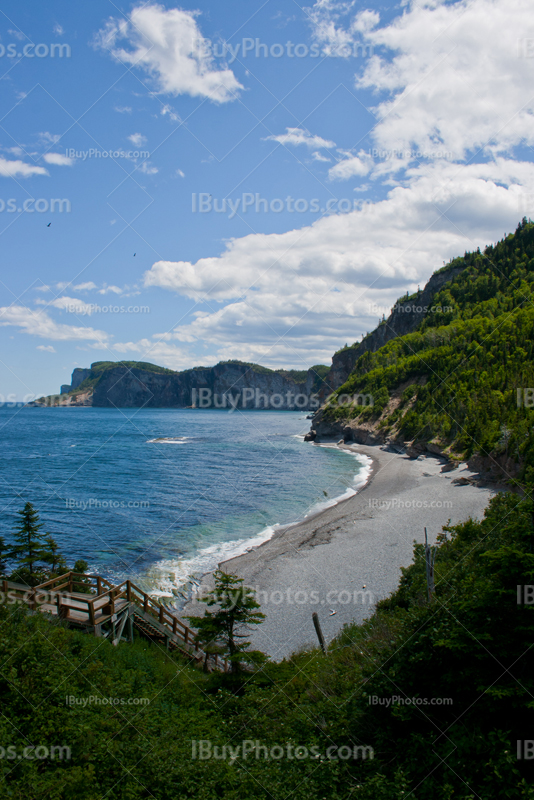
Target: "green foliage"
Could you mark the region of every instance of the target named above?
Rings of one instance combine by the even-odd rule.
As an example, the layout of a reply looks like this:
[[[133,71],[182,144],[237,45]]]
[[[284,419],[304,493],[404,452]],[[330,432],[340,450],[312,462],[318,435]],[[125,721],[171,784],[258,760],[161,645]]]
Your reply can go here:
[[[337,800],[397,800],[409,796],[419,800],[534,799],[531,762],[516,760],[516,740],[532,739],[534,606],[517,604],[517,584],[534,584],[534,506],[530,498],[509,494],[494,497],[483,519],[447,527],[439,538],[435,563],[436,592],[431,604],[426,603],[424,561],[420,545],[414,548],[414,561],[404,572],[398,589],[363,625],[347,625],[329,647],[326,658],[315,649],[244,674],[239,693],[221,674],[204,675],[179,658],[142,639],[113,648],[110,642],[65,629],[64,624],[6,605],[0,607],[0,746],[69,746],[70,760],[0,760],[0,792],[13,800],[95,800],[104,796],[119,800],[183,798],[244,800],[281,798]],[[310,757],[266,757],[264,753],[202,760],[194,756],[193,742],[209,741],[213,747],[239,747],[245,740],[264,748],[305,748]],[[371,746],[374,759],[326,757],[327,748]],[[374,703],[373,697],[386,698],[419,698],[427,703]],[[87,703],[89,696],[119,699],[117,704]],[[245,587],[227,582],[228,593]],[[452,699],[451,704],[430,701]]]
[[[249,651],[250,642],[246,640],[248,626],[261,624],[265,618],[264,614],[258,611],[260,605],[254,598],[252,590],[243,585],[243,580],[220,570],[214,572],[215,588],[204,597],[199,599],[209,607],[203,616],[191,616],[187,618],[191,625],[197,629],[197,640],[200,645],[216,652],[227,653],[234,674],[239,672],[242,664],[247,662],[257,664],[264,663],[265,657],[257,651]],[[208,610],[213,606],[217,606],[215,611]]]
[[[41,582],[43,571],[43,562],[49,557],[50,553],[46,535],[40,532],[43,524],[39,522],[39,517],[38,513],[30,502],[26,502],[24,509],[18,512],[21,519],[14,533],[15,542],[8,554],[8,558],[14,560],[16,567],[14,580],[29,576],[29,585],[36,585]]]
[[[523,220],[516,232],[483,252],[467,253],[447,266],[463,266],[464,270],[433,297],[433,306],[453,310],[427,314],[416,332],[394,339],[374,353],[367,352],[360,357],[347,381],[334,395],[368,393],[375,395],[375,407],[381,414],[385,404],[376,402],[385,386],[391,395],[400,392],[402,413],[390,412],[385,423],[395,424],[398,437],[405,440],[436,440],[467,457],[476,452],[494,457],[502,454],[523,465],[522,477],[529,483],[534,477],[534,419],[533,410],[518,402],[518,392],[534,385],[534,224]],[[348,411],[327,410],[327,416],[359,416],[364,419],[369,417],[369,412],[356,407]],[[411,385],[402,392],[398,388],[407,382]]]
[[[0,538],[0,576],[6,569],[5,559],[15,560],[15,568],[9,580],[31,586],[35,586],[68,571],[68,567],[65,558],[59,551],[59,547],[55,539],[51,535],[40,532],[44,525],[39,520],[39,514],[30,502],[27,502],[22,510],[16,513],[20,514],[21,520],[13,536],[15,542],[4,556],[4,561],[2,561],[2,552],[5,545]],[[84,564],[87,570],[86,562],[79,562]]]
[[[44,539],[45,543],[45,548],[42,556],[42,560],[49,565],[50,571],[52,573],[51,577],[62,573],[68,571],[68,567],[65,559],[59,551],[59,546],[54,538],[50,535],[45,535]]]

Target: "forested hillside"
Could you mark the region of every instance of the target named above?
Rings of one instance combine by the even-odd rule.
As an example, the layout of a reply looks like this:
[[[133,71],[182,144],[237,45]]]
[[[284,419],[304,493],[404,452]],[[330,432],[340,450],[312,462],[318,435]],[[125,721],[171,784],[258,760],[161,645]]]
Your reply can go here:
[[[482,522],[468,521],[445,530],[435,557],[435,595],[428,603],[422,546],[416,546],[413,564],[405,570],[398,591],[382,602],[366,624],[346,626],[324,655],[319,651],[303,652],[279,664],[269,663],[241,676],[207,675],[143,638],[114,648],[110,642],[66,629],[64,624],[7,604],[0,605],[0,788],[3,796],[18,800],[73,800],[171,798],[255,800],[261,798],[392,800],[534,798],[531,761],[516,758],[517,742],[533,741],[533,662],[534,604],[518,603],[517,585],[534,585],[532,501],[509,493],[493,499]],[[68,748],[60,759],[47,757],[54,747]],[[21,756],[28,747],[43,756]]]
[[[394,441],[437,442],[454,454],[468,458],[477,453],[506,466],[505,470],[531,480],[534,474],[533,413],[528,389],[534,386],[534,290],[534,223],[523,220],[515,232],[497,244],[456,259],[451,263],[467,267],[434,296],[434,307],[449,308],[447,312],[428,312],[416,332],[396,338],[374,353],[368,352],[361,356],[347,381],[334,395],[334,400],[342,394],[372,394],[374,407],[337,408],[333,405],[325,413],[325,418],[374,420],[377,429]]]

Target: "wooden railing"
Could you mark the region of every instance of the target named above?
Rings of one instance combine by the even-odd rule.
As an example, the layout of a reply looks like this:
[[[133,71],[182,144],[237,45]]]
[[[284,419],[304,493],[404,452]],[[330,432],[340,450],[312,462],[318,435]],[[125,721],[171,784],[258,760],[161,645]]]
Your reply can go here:
[[[203,660],[207,654],[198,646],[194,631],[186,625],[166,608],[129,580],[115,586],[103,577],[95,575],[86,575],[71,571],[32,588],[4,580],[1,584],[4,597],[23,601],[32,609],[56,614],[61,618],[89,626],[98,634],[102,625],[114,620],[117,614],[134,604],[142,611],[146,622],[147,616],[163,628],[163,634],[183,643],[185,651],[191,654],[198,661]],[[217,669],[228,670],[227,659],[219,659],[216,654],[208,657]]]

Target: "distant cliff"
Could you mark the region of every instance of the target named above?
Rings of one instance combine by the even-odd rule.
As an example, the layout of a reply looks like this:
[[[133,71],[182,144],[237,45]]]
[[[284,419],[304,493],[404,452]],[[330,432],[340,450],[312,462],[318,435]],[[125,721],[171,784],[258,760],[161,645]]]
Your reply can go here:
[[[328,371],[328,366],[318,365],[306,371],[288,370],[272,370],[259,365],[236,361],[221,362],[213,367],[200,367],[178,372],[144,362],[96,362],[87,369],[78,368],[73,371],[71,385],[61,386],[61,394],[38,399],[32,405],[118,407],[155,407],[162,408],[184,407],[209,408],[290,409],[315,410],[320,403],[316,397],[322,386],[324,376]]]

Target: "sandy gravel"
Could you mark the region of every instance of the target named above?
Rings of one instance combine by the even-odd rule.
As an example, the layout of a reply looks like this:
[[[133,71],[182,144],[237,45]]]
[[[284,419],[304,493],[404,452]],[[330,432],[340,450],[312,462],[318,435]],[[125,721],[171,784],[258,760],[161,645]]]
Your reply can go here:
[[[344,447],[368,456],[374,461],[370,481],[356,495],[298,524],[278,531],[273,538],[256,549],[222,563],[220,568],[244,578],[247,585],[256,589],[267,620],[252,633],[253,645],[278,660],[303,647],[317,644],[311,613],[317,611],[327,643],[334,637],[345,623],[362,620],[370,614],[376,601],[387,595],[397,587],[401,568],[412,561],[413,541],[423,542],[426,525],[431,544],[449,519],[454,523],[471,517],[480,519],[488,502],[497,489],[477,482],[477,477],[463,465],[454,471],[442,473],[443,460],[432,455],[413,459],[377,446],[345,445]],[[182,613],[198,613],[198,604],[190,603]],[[469,478],[475,482],[465,485],[454,483],[457,478]],[[203,586],[212,585],[211,576],[205,576]]]

